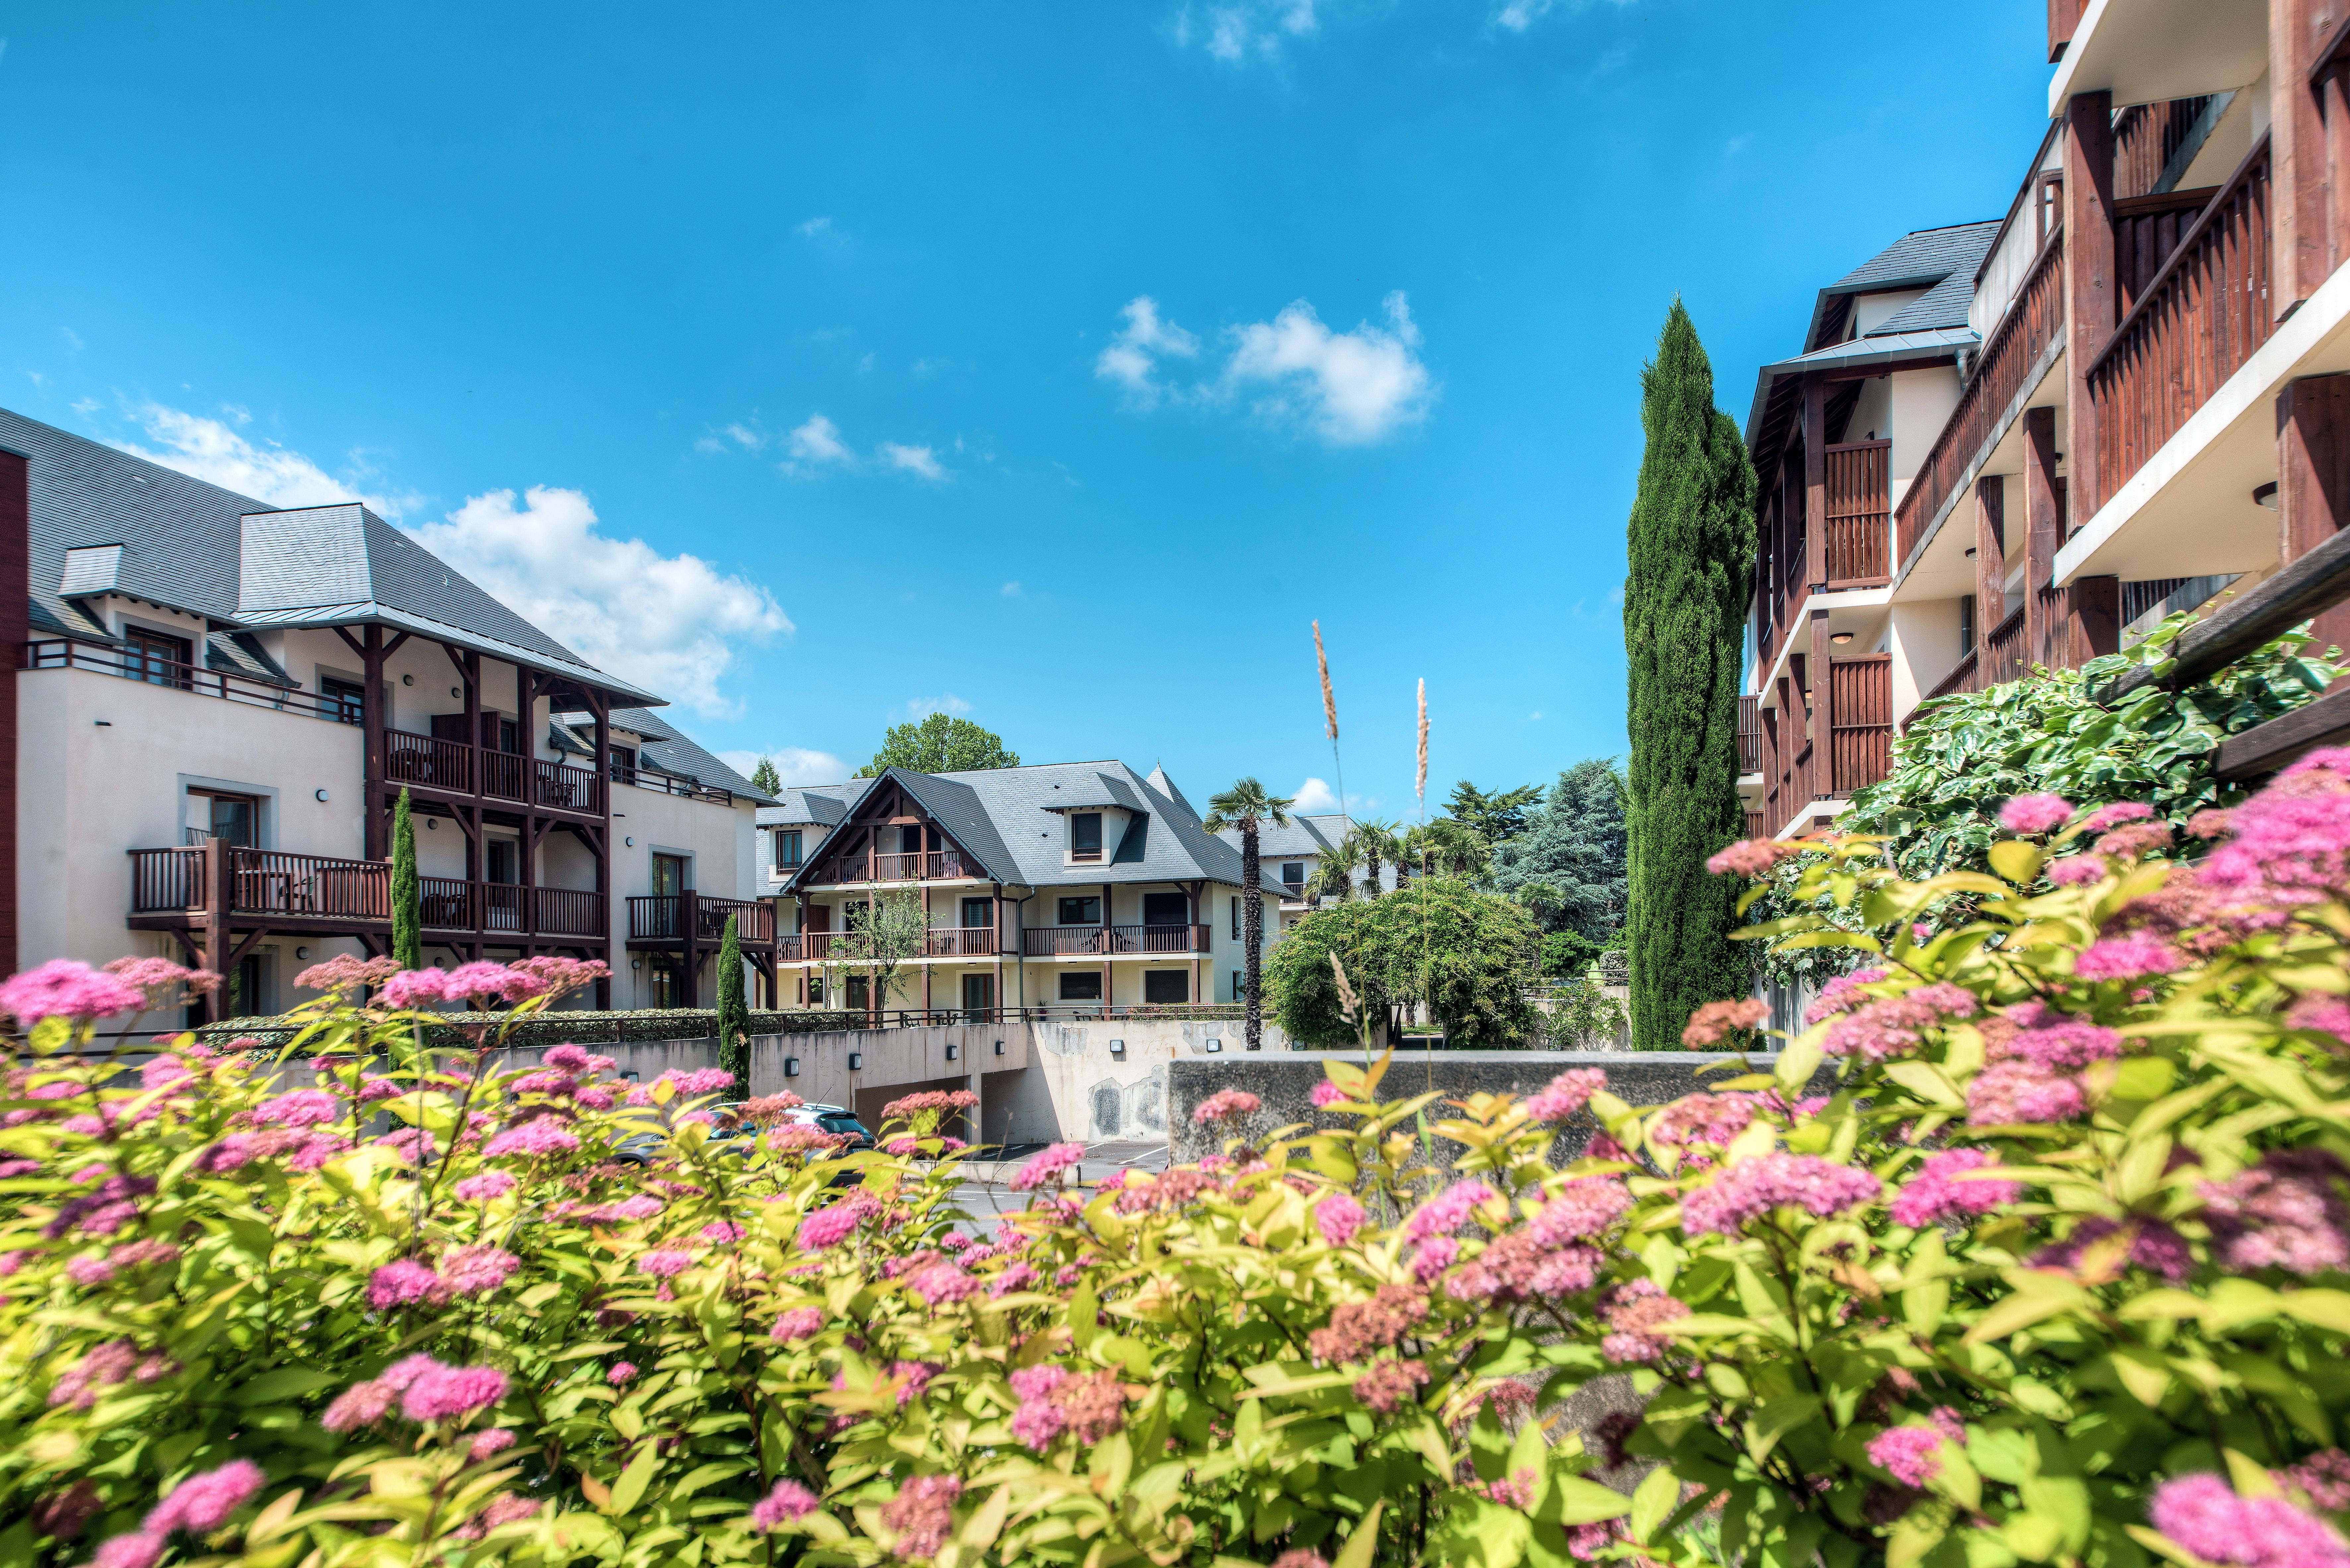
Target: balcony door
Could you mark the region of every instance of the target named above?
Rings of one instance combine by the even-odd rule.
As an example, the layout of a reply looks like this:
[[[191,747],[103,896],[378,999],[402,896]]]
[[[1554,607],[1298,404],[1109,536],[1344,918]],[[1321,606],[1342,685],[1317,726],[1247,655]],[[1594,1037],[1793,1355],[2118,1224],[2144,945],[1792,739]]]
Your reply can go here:
[[[652,894],[660,897],[676,897],[687,890],[688,862],[685,857],[656,854],[652,857]]]
[[[189,843],[197,846],[211,838],[234,846],[249,848],[259,846],[260,824],[260,802],[255,797],[224,792],[190,791],[187,820]]]
[[[1178,892],[1145,893],[1143,900],[1143,923],[1146,927],[1163,928],[1178,928],[1189,925],[1189,901],[1185,894]]]
[[[966,1023],[980,1023],[989,1022],[994,1004],[993,975],[971,974],[963,976],[962,986],[964,1018]]]
[[[520,845],[517,840],[492,837],[485,840],[485,917],[487,929],[500,930],[518,930],[522,929],[519,877]]]

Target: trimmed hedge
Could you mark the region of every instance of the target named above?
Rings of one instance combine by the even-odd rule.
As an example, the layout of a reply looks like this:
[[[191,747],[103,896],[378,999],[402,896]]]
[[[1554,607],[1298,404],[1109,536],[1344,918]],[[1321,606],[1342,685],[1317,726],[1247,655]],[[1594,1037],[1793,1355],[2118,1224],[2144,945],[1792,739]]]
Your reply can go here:
[[[716,1009],[644,1009],[621,1011],[571,1010],[515,1018],[501,1038],[508,1047],[542,1048],[572,1040],[584,1044],[635,1044],[714,1037],[717,1032]],[[858,1028],[865,1018],[863,1013],[834,1011],[752,1012],[750,1033],[755,1037]],[[205,1040],[250,1036],[272,1045],[282,1044],[295,1031],[277,1017],[247,1017],[205,1025],[196,1033]],[[480,1023],[504,1024],[508,1015],[492,1012],[465,1013],[463,1031],[453,1023],[428,1044],[462,1044]]]

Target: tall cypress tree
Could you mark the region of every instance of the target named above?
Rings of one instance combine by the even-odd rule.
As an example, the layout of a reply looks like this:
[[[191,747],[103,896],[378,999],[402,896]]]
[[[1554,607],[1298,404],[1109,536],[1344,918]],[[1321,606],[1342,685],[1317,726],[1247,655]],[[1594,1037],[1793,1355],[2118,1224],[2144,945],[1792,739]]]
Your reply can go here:
[[[1628,948],[1633,1044],[1637,1049],[1675,1049],[1690,1012],[1705,1002],[1743,996],[1752,990],[1752,961],[1727,935],[1734,924],[1737,881],[1706,872],[1704,860],[1742,836],[1736,732],[1742,628],[1753,552],[1754,476],[1736,422],[1715,408],[1711,368],[1688,315],[1677,297],[1642,378],[1646,449],[1628,527],[1624,622],[1628,666]]]
[[[725,919],[718,960],[716,1023],[720,1044],[720,1065],[733,1075],[736,1093],[749,1094],[749,1013],[747,1008],[737,918],[730,913]]]
[[[392,954],[404,971],[423,968],[421,954],[420,887],[410,794],[404,787],[399,795],[394,813],[391,882]]]

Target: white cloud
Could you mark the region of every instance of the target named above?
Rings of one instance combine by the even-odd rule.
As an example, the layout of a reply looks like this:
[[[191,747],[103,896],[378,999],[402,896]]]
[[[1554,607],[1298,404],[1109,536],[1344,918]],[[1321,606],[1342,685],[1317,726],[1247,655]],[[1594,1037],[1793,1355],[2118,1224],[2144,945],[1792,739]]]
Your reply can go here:
[[[760,751],[729,751],[717,753],[720,759],[747,779],[755,772],[762,759],[773,763],[783,785],[837,784],[845,781],[854,770],[848,764],[831,753],[806,748],[784,746]]]
[[[1274,389],[1255,404],[1259,411],[1275,419],[1302,421],[1330,444],[1349,445],[1376,441],[1399,426],[1423,419],[1435,390],[1428,371],[1417,354],[1421,334],[1410,317],[1405,294],[1392,291],[1383,302],[1388,324],[1384,329],[1365,322],[1349,333],[1333,333],[1303,299],[1285,308],[1270,323],[1253,324],[1239,329],[1237,345],[1225,370],[1225,384],[1263,383]]]
[[[1544,719],[1544,715],[1543,711],[1537,710],[1530,712],[1528,716],[1529,722],[1538,722]]]
[[[943,712],[959,715],[972,711],[972,704],[950,692],[945,692],[935,698],[917,698],[909,700],[904,708],[910,720],[919,721],[934,712]]]
[[[1145,294],[1130,301],[1122,310],[1125,324],[1097,359],[1097,377],[1118,382],[1143,407],[1153,406],[1165,390],[1153,378],[1157,355],[1191,358],[1199,352],[1199,338],[1170,321],[1160,320],[1156,301]]]
[[[60,325],[59,330],[70,349],[78,352],[84,346],[83,341],[76,332],[68,327]]]
[[[788,449],[795,462],[811,464],[854,464],[855,453],[840,438],[838,428],[834,421],[820,413],[812,413],[808,420],[792,431],[787,439]]]
[[[1187,5],[1177,16],[1172,34],[1179,47],[1199,41],[1211,57],[1229,65],[1277,61],[1286,40],[1312,35],[1319,28],[1313,0],[1236,0],[1232,3],[1206,5],[1196,21],[1192,7]]]
[[[813,239],[833,237],[836,234],[834,220],[829,214],[809,218],[795,226],[795,232],[805,238]]]
[[[915,446],[885,441],[878,445],[878,452],[895,468],[915,473],[925,479],[935,481],[946,479],[948,472],[938,462],[933,449],[927,445]]]
[[[117,438],[109,445],[273,506],[289,508],[360,501],[382,516],[395,521],[424,499],[411,493],[390,493],[369,490],[367,482],[382,477],[354,451],[342,475],[331,475],[307,456],[270,441],[255,443],[226,422],[149,401],[128,411],[152,446]],[[88,399],[73,406],[87,418],[100,406]],[[239,408],[225,410],[243,421],[251,417]]]
[[[737,640],[762,642],[795,628],[766,587],[724,573],[689,553],[666,556],[640,540],[606,536],[586,495],[575,490],[532,486],[518,508],[515,491],[504,489],[472,497],[447,519],[411,530],[420,543],[591,663],[709,715],[727,717],[740,709],[720,694],[719,681],[733,664]]]
[[[1626,600],[1626,587],[1620,583],[1609,591],[1609,602],[1613,607],[1622,607]]]
[[[1492,19],[1498,26],[1514,33],[1523,33],[1534,24],[1563,4],[1571,8],[1579,8],[1589,0],[1506,0]],[[1630,4],[1633,0],[1611,0],[1618,6]]]
[[[1002,597],[1014,598],[1023,597],[1024,592],[1022,584],[1017,580],[1005,582],[1000,590]]]
[[[1294,793],[1290,809],[1294,815],[1329,815],[1341,811],[1337,797],[1330,784],[1318,777],[1309,776]],[[1348,809],[1357,811],[1374,809],[1378,804],[1377,798],[1357,794],[1347,797]]]

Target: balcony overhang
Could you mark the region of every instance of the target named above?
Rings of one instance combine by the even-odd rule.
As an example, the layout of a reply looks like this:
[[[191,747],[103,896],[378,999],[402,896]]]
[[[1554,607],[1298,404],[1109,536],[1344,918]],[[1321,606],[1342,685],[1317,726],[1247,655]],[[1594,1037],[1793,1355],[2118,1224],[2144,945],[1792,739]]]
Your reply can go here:
[[[2212,0],[2093,0],[2074,30],[2049,88],[2049,115],[2060,116],[2070,99],[2084,92],[2109,91],[2116,107],[2158,102],[2241,88],[2258,79],[2270,67],[2266,7],[2220,4]]]

